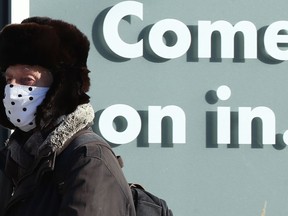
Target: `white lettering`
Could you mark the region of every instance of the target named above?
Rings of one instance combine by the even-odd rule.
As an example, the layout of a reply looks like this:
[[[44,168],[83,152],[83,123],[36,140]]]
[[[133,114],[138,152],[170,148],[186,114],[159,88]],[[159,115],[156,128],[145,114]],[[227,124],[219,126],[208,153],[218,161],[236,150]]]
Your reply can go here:
[[[221,58],[234,58],[234,36],[236,32],[242,32],[244,36],[245,41],[244,42],[244,58],[257,58],[257,30],[254,24],[248,21],[243,21],[239,22],[233,27],[229,22],[225,21],[218,21],[211,24],[211,21],[198,21],[198,28],[199,58],[211,58],[211,36],[213,32],[218,31],[221,35]]]
[[[177,20],[173,19],[164,19],[154,24],[150,31],[149,36],[149,41],[151,48],[154,52],[154,53],[160,57],[164,58],[169,59],[177,58],[185,54],[189,48],[191,43],[191,37],[190,32],[187,26],[183,23]],[[175,33],[177,37],[177,41],[176,44],[170,47],[163,43],[163,36],[167,31],[171,31]]]
[[[288,50],[282,50],[278,47],[278,43],[285,43],[287,46],[288,42],[288,35],[279,35],[279,33],[281,30],[285,30],[287,34],[288,28],[288,21],[279,21],[271,24],[266,30],[264,37],[264,42],[265,48],[268,54],[273,58],[279,60],[288,60]]]
[[[239,107],[239,132],[238,130],[239,136],[239,144],[251,144],[252,121],[255,118],[260,118],[262,121],[263,140],[263,144],[275,144],[275,138],[276,124],[275,115],[273,111],[269,108],[267,107],[257,107],[253,109],[250,108],[252,107]]]
[[[101,133],[105,139],[112,143],[119,144],[126,144],[134,140],[139,135],[141,128],[141,119],[137,111],[131,107],[127,105],[120,104],[116,104],[109,107],[104,110],[99,119],[99,129]],[[127,126],[125,130],[121,132],[118,132],[113,126],[114,119],[119,116],[123,116],[126,120],[127,122]]]
[[[217,110],[217,143],[220,144],[230,144],[231,140],[231,119],[230,115],[231,111],[230,107],[218,107]]]
[[[135,16],[142,20],[144,19],[143,14],[143,4],[136,1],[123,1],[113,6],[107,13],[103,23],[103,33],[104,39],[107,45],[115,55],[126,58],[135,58],[143,56],[144,51],[149,45],[152,51],[159,57],[170,59],[178,58],[188,52],[195,47],[190,47],[192,39],[191,33],[188,27],[180,21],[175,19],[164,19],[157,22],[151,27],[146,45],[142,38],[137,42],[130,44],[122,40],[119,34],[119,24],[122,19],[127,16]],[[253,59],[257,59],[257,48],[258,44],[257,37],[257,30],[254,24],[249,21],[241,21],[233,25],[227,21],[221,20],[213,22],[200,20],[198,23],[198,58],[211,58],[212,43],[211,39],[213,32],[219,32],[221,39],[221,58],[233,58],[235,47],[235,34],[240,33],[243,35],[243,58]],[[284,31],[288,32],[288,21],[278,21],[271,24],[267,29],[264,35],[264,48],[270,56],[277,60],[288,60],[288,49],[283,49],[279,48],[279,43],[288,46],[288,35],[279,33]],[[169,31],[173,32],[177,38],[176,43],[170,46],[163,41],[164,34]]]
[[[110,9],[105,18],[103,25],[103,34],[106,42],[110,49],[116,54],[122,57],[129,58],[135,58],[139,57],[143,55],[143,40],[140,40],[139,42],[132,44],[125,43],[121,38],[118,31],[118,27],[120,22],[125,16],[132,15],[136,16],[142,20],[143,18],[143,4],[135,1],[125,1],[115,5],[115,6]]]
[[[138,112],[133,108],[127,105],[121,104],[117,104],[110,106],[103,111],[99,119],[99,129],[102,136],[108,141],[115,144],[126,144],[132,141],[137,138],[141,130],[142,124],[140,116]],[[149,143],[161,143],[162,139],[161,138],[162,132],[161,128],[162,124],[161,120],[165,117],[169,117],[172,119],[173,139],[173,144],[182,144],[186,142],[186,119],[184,111],[180,108],[174,105],[170,105],[163,108],[163,109],[159,106],[149,106],[148,111],[148,137]],[[114,124],[117,117],[123,117],[127,124],[123,131],[118,131]]]
[[[186,119],[184,111],[179,107],[171,105],[163,108],[160,107],[162,106],[149,106],[148,123],[148,134],[149,138],[148,139],[149,143],[161,143],[161,138],[162,130],[161,123],[163,118],[167,116],[172,118],[173,124],[173,143],[177,143],[181,144],[186,143]]]

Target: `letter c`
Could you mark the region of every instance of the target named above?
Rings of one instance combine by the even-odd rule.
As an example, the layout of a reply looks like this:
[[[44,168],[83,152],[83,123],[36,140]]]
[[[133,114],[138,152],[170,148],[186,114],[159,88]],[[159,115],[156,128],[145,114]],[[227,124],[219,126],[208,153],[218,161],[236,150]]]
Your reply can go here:
[[[139,42],[133,44],[129,44],[123,41],[120,36],[118,31],[118,27],[121,20],[126,16],[130,15],[134,15],[143,20],[143,4],[135,1],[124,1],[113,6],[107,14],[104,20],[103,25],[103,32],[104,38],[109,48],[116,54],[122,57],[127,58],[135,58],[139,57],[143,55],[143,42],[142,38]]]

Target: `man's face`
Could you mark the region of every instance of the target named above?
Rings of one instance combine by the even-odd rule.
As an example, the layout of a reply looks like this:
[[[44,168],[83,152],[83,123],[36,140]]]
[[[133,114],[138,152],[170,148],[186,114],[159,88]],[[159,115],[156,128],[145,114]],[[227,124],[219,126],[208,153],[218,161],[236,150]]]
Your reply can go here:
[[[40,66],[20,65],[13,65],[8,67],[5,73],[5,76],[7,84],[20,85],[36,86],[41,87],[48,87],[52,84],[53,80],[53,77],[50,71]]]

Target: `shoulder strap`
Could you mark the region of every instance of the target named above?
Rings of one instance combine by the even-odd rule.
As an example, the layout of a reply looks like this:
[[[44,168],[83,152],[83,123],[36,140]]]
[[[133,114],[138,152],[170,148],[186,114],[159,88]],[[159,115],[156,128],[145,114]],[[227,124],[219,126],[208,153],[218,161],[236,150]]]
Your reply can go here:
[[[92,130],[88,128],[84,128],[86,129],[83,129],[74,134],[71,138],[66,141],[61,149],[62,150],[57,151],[57,155],[61,154],[64,150],[68,148],[70,150],[72,150],[85,143],[88,143],[94,141],[94,142],[98,142],[98,144],[100,144],[104,145],[105,141],[104,139],[103,139],[92,131]],[[81,135],[85,134],[85,136],[83,136]],[[73,145],[70,144],[74,143],[73,144]],[[108,147],[110,147],[109,144]]]
[[[76,149],[78,148],[78,147],[91,142],[95,142],[98,146],[99,145],[103,146],[109,149],[116,158],[121,168],[123,168],[124,164],[122,159],[121,156],[116,156],[110,145],[101,137],[95,133],[90,129],[84,129],[80,131],[79,131],[68,140],[66,142],[64,145],[64,148],[62,148],[60,153],[58,153],[59,157],[61,153],[62,158],[63,157],[69,157],[70,153],[71,152]]]
[[[104,146],[110,150],[112,151],[118,161],[119,164],[122,169],[124,166],[123,160],[122,160],[121,156],[116,156],[113,151],[111,147],[105,140],[90,129],[84,129],[78,132],[73,136],[64,144],[64,148],[62,149],[60,153],[65,149],[69,150],[67,151],[72,151],[78,147],[84,144],[92,142],[95,142],[100,145]]]
[[[64,145],[64,147],[60,153],[62,153],[57,155],[64,157],[64,159],[60,159],[63,161],[67,160],[65,158],[67,158],[72,151],[83,145],[91,142],[95,142],[99,145],[101,145],[107,148],[115,155],[112,149],[108,143],[102,138],[91,130],[89,129],[83,129],[70,138]],[[54,176],[54,180],[58,186],[58,189],[61,195],[62,191],[64,182],[63,182],[65,174],[65,172],[58,172],[58,174]],[[123,167],[123,162],[120,156],[115,156],[117,159],[120,166]]]

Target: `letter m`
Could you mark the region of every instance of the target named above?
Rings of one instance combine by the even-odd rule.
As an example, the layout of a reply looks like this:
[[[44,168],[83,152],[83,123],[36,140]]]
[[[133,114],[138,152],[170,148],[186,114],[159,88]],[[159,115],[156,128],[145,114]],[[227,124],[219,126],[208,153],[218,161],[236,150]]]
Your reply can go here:
[[[199,55],[198,53],[199,58],[211,58],[211,40],[213,32],[219,32],[221,36],[221,58],[234,58],[234,37],[237,32],[243,32],[244,54],[244,58],[257,58],[257,30],[254,24],[248,21],[241,21],[233,26],[227,21],[220,20],[215,22],[212,25],[211,21],[198,21],[198,45]]]

